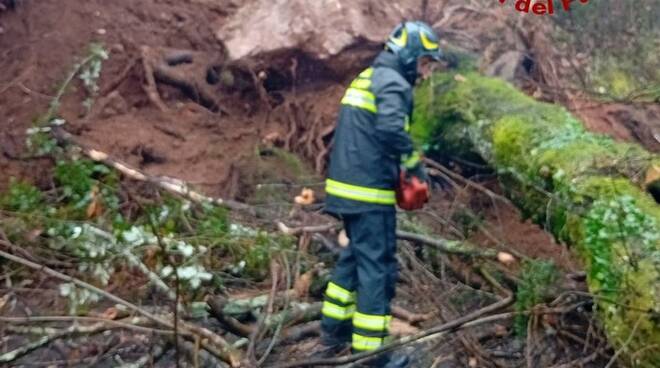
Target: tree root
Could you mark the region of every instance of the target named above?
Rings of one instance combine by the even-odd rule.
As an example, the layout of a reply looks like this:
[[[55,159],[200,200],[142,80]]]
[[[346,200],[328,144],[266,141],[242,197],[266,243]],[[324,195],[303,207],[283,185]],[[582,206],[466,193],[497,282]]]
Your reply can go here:
[[[166,112],[167,108],[160,98],[156,86],[156,81],[179,89],[193,101],[213,112],[221,111],[217,95],[207,80],[206,75],[200,71],[208,71],[208,64],[200,65],[204,58],[201,54],[190,51],[173,50],[156,50],[146,46],[141,47],[142,62],[147,82],[145,89],[150,100],[161,110]]]
[[[148,97],[151,102],[163,112],[168,112],[169,110],[162,100],[158,91],[157,86],[154,75],[153,63],[152,59],[153,59],[152,53],[150,48],[144,45],[141,49],[141,59],[145,77],[146,83],[143,88]]]

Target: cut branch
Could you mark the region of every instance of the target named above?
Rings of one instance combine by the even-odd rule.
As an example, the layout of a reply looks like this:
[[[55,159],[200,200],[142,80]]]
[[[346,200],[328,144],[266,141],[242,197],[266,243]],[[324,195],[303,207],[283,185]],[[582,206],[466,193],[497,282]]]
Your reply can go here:
[[[226,207],[235,210],[246,211],[250,213],[254,211],[251,206],[235,201],[209,197],[193,190],[186,182],[173,178],[152,176],[142,172],[118,160],[112,158],[106,153],[87,147],[76,139],[73,135],[60,128],[53,128],[52,131],[56,139],[62,144],[69,144],[80,148],[84,154],[94,161],[101,162],[119,171],[131,179],[152,183],[163,189],[186,198],[197,203],[208,203]]]

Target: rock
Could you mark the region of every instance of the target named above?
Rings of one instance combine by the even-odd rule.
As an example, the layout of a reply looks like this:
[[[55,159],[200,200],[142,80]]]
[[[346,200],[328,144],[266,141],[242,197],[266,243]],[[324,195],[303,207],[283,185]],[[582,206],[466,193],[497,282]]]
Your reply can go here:
[[[227,21],[217,26],[216,37],[225,42],[232,59],[241,59],[289,49],[296,49],[317,59],[327,59],[337,55],[349,47],[358,45],[376,48],[383,43],[391,30],[399,21],[416,13],[419,7],[419,1],[380,2],[376,4],[368,0],[257,0],[243,7]]]

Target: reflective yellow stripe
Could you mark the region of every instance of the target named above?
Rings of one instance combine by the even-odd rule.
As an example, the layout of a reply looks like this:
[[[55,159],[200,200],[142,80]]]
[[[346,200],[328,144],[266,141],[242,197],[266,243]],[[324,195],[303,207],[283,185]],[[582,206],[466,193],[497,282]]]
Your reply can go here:
[[[388,204],[396,204],[395,190],[378,189],[359,186],[339,182],[331,179],[326,179],[326,192],[338,197],[363,202],[388,205]]]
[[[375,96],[371,92],[354,88],[349,88],[341,102],[343,104],[352,106],[366,110],[375,113],[377,112],[376,100]]]
[[[343,288],[334,283],[330,282],[327,287],[326,294],[327,296],[340,302],[346,304],[351,304],[355,302],[355,297],[356,293]]]
[[[353,317],[355,310],[355,306],[353,305],[345,307],[337,305],[328,301],[323,301],[322,313],[323,315],[337,320],[345,321],[350,319]]]
[[[354,333],[352,336],[352,349],[359,351],[366,351],[375,350],[379,348],[385,344],[387,339],[386,338],[372,337],[364,336]]]
[[[391,37],[390,40],[398,46],[404,48],[402,47],[406,47],[408,38],[408,32],[405,28],[401,31],[401,35],[398,37]]]
[[[368,79],[364,79],[358,78],[359,79],[355,79],[351,84],[351,87],[354,88],[363,90],[367,90],[371,85],[372,81]]]
[[[389,327],[392,317],[388,315],[370,315],[356,312],[353,318],[353,326],[362,329],[369,331],[380,332],[387,332],[389,329]]]
[[[362,72],[360,73],[359,77],[362,78],[368,79],[372,77],[374,71],[373,67],[369,67],[371,68],[368,68]]]
[[[417,151],[416,151],[411,154],[402,156],[402,160],[403,166],[408,169],[410,169],[418,165],[421,160],[421,154]]]
[[[425,49],[428,50],[437,50],[439,47],[440,46],[436,43],[428,39],[427,35],[423,32],[419,32],[421,33],[421,37],[422,43]]]

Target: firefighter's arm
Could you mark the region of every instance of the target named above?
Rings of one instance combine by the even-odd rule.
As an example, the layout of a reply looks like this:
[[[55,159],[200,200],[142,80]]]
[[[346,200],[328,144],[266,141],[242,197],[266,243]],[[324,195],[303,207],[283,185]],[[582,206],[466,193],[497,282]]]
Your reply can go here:
[[[401,158],[401,164],[405,169],[408,174],[415,176],[424,181],[428,181],[428,177],[422,163],[421,154],[418,150],[415,150],[412,140],[408,132],[409,128],[409,113],[412,103],[412,89],[408,86],[394,80],[385,84],[377,96],[377,117],[376,128],[377,136],[381,143],[384,150],[391,156]]]
[[[376,137],[387,154],[393,157],[401,157],[412,154],[414,150],[413,143],[411,138],[407,131],[408,119],[412,97],[412,92],[411,88],[395,81],[391,81],[383,85],[376,95],[377,109],[377,119],[375,129]]]

